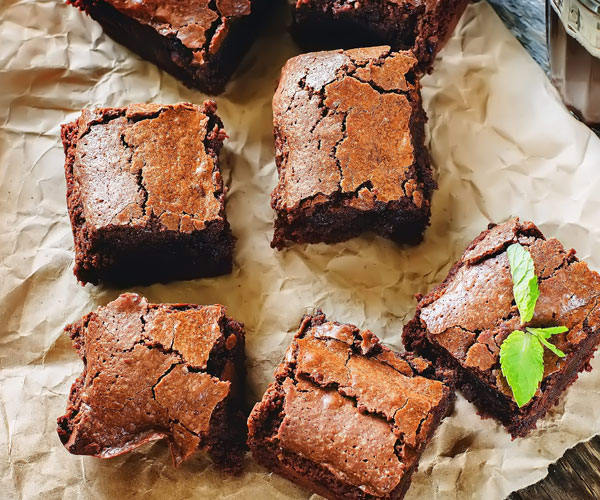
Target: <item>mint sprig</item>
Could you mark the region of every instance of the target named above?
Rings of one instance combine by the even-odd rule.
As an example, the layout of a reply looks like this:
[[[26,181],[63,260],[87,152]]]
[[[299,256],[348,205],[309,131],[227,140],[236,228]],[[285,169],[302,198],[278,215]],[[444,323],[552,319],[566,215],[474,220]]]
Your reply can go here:
[[[569,331],[565,326],[543,328],[526,327],[525,331],[515,330],[504,340],[500,348],[500,360],[501,370],[511,389],[517,405],[521,407],[528,403],[534,396],[543,378],[544,370],[543,358],[544,346],[560,358],[566,355],[547,340],[553,335]],[[522,326],[533,318],[537,301],[540,294],[533,260],[528,250],[521,245],[517,243],[509,246],[507,252],[513,284],[513,292],[516,304],[519,311]]]

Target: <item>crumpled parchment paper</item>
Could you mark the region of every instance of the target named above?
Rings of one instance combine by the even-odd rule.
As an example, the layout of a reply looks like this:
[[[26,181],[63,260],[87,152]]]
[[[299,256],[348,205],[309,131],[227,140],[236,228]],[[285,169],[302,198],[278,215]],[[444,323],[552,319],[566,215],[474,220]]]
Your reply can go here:
[[[414,293],[425,292],[442,280],[467,243],[491,221],[501,221],[515,214],[535,221],[547,235],[558,237],[598,270],[600,266],[600,141],[567,113],[541,70],[514,39],[486,3],[470,6],[431,74],[423,79],[425,106],[429,116],[430,147],[440,188],[434,196],[432,224],[422,245],[406,249],[372,235],[333,245],[296,246],[280,253],[269,248],[273,215],[268,198],[276,181],[271,122],[271,99],[282,63],[297,51],[284,30],[284,11],[275,7],[268,26],[245,60],[226,93],[216,99],[230,138],[222,155],[223,173],[230,187],[227,210],[237,242],[234,273],[226,277],[133,288],[153,302],[222,303],[246,328],[250,401],[260,398],[303,313],[320,306],[331,318],[371,329],[393,348],[401,349],[400,332],[415,310]],[[97,24],[74,8],[54,0],[4,0],[0,9],[0,321],[0,489],[4,498],[309,498],[310,493],[259,467],[248,457],[244,475],[233,478],[217,472],[202,454],[174,470],[165,443],[154,443],[122,457],[106,460],[69,455],[55,433],[55,418],[64,412],[68,390],[82,365],[61,328],[98,306],[115,298],[122,290],[78,285],[72,273],[73,242],[66,210],[60,123],[73,119],[83,107],[141,102],[169,103],[184,100],[200,103],[204,98],[108,38]],[[425,453],[408,498],[500,498],[545,476],[547,466],[568,448],[600,432],[600,422],[593,410],[600,406],[600,362],[594,372],[584,374],[530,437],[513,441],[493,420],[480,420],[472,406],[459,396],[454,413],[443,423]]]

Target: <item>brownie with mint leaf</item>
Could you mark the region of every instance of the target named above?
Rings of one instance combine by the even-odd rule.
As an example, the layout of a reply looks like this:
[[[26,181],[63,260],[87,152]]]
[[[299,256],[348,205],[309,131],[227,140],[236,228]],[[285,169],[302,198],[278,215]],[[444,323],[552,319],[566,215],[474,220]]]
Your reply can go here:
[[[467,398],[475,404],[482,415],[494,417],[504,425],[514,438],[527,435],[583,370],[591,370],[590,361],[600,341],[600,309],[597,304],[600,294],[600,276],[576,257],[574,250],[566,250],[557,239],[547,239],[534,224],[516,218],[499,225],[492,224],[471,243],[443,282],[423,297],[418,297],[416,316],[404,327],[403,340],[406,347],[455,372],[458,386]]]

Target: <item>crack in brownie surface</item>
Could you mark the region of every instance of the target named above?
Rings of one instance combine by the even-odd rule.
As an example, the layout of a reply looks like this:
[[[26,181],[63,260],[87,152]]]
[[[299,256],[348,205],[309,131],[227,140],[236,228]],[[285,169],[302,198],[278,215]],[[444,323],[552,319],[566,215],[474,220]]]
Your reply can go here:
[[[288,241],[341,241],[373,227],[383,235],[400,242],[417,242],[429,218],[431,193],[434,187],[427,153],[423,144],[425,115],[421,106],[418,82],[413,72],[415,58],[408,52],[393,53],[388,46],[307,54],[290,59],[282,71],[282,77],[273,101],[277,161],[279,181],[272,195],[272,206],[277,212],[273,245],[281,249]]]
[[[164,438],[168,439],[174,463],[178,465],[199,449],[206,449],[220,466],[233,471],[239,470],[244,447],[244,416],[240,394],[244,374],[243,363],[244,334],[241,325],[227,318],[223,305],[201,306],[178,304],[150,304],[143,298],[134,294],[123,294],[118,299],[86,316],[81,321],[66,328],[84,362],[84,372],[73,385],[66,414],[58,419],[58,432],[62,442],[71,453],[92,455],[107,458],[128,452],[148,441]]]
[[[215,167],[214,157],[206,146],[209,117],[193,106],[184,104],[175,106],[134,105],[116,110],[99,123],[94,123],[98,110],[84,110],[78,122],[79,132],[72,173],[78,180],[83,199],[84,216],[87,222],[95,227],[123,224],[146,224],[150,217],[156,217],[165,228],[190,232],[194,229],[202,229],[208,222],[224,219],[223,208],[220,200],[223,190],[220,174]]]
[[[578,372],[586,367],[600,339],[597,326],[600,319],[598,300],[600,296],[600,276],[576,258],[574,250],[567,251],[558,240],[545,238],[534,224],[513,219],[506,223],[492,226],[476,238],[453,268],[444,282],[419,301],[415,318],[406,326],[404,333],[405,346],[429,357],[439,357],[454,367],[467,396],[477,404],[481,412],[499,418],[514,436],[526,435],[552,404],[556,403],[561,392],[575,380]],[[500,346],[510,333],[522,327],[513,295],[513,285],[506,250],[511,243],[519,243],[528,249],[534,262],[540,293],[533,318],[527,325],[545,327],[563,325],[570,329],[565,333],[552,336],[552,342],[567,355],[561,359],[547,349],[544,353],[544,376],[540,387],[531,402],[521,408],[517,407],[510,388],[500,370]]]
[[[142,23],[150,25],[163,36],[173,36],[179,39],[183,45],[194,51],[194,61],[200,64],[204,62],[204,55],[206,51],[215,52],[218,48],[220,31],[227,31],[232,18],[248,16],[251,12],[251,2],[246,0],[189,0],[185,2],[174,0],[169,1],[159,0],[106,0],[106,2],[122,13]]]
[[[276,380],[268,389],[262,401],[256,405],[249,419],[249,444],[256,459],[267,466],[329,498],[336,498],[346,495],[350,498],[400,498],[407,488],[421,452],[448,409],[451,397],[451,390],[440,381],[425,377],[434,374],[431,364],[418,357],[397,355],[382,345],[369,330],[359,331],[355,326],[328,321],[321,312],[305,318],[275,375]],[[303,475],[298,472],[308,466]]]

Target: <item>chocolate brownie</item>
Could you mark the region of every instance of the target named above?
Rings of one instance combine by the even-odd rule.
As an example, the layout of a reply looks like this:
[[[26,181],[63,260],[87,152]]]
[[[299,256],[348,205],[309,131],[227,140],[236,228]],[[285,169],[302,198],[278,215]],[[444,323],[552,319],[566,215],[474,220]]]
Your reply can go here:
[[[187,85],[211,94],[221,93],[227,82],[255,37],[260,19],[260,13],[267,0],[187,0],[66,0],[85,12],[101,24],[105,32],[114,39],[181,80]]]
[[[217,158],[225,136],[214,102],[206,101],[203,107],[185,103],[173,105],[136,104],[121,108],[103,108],[83,111],[77,120],[62,126],[62,136],[66,160],[67,201],[75,242],[75,274],[80,282],[97,283],[101,280],[118,284],[145,283],[218,275],[230,272],[232,267],[233,239],[224,209],[224,189]]]
[[[396,50],[412,49],[419,62],[419,69],[428,70],[432,65],[436,55],[451,35],[469,1],[465,0],[421,0],[417,1],[401,0],[365,0],[360,2],[353,0],[289,0],[292,10],[293,23],[291,30],[294,37],[304,48],[311,50],[359,47],[377,45],[389,45]]]
[[[410,52],[392,52],[388,46],[304,54],[290,59],[283,68],[279,85],[273,100],[274,130],[279,181],[272,195],[272,206],[277,212],[272,246],[280,249],[290,242],[337,242],[356,236],[365,231],[372,231],[400,243],[415,243],[420,241],[430,216],[430,198],[435,186],[424,141],[424,124],[427,118],[421,104],[420,83],[414,72],[416,61]]]
[[[383,346],[372,332],[349,325],[330,321],[319,311],[313,316],[303,317],[300,327],[261,402],[256,404],[248,420],[249,446],[256,460],[266,467],[327,498],[403,498],[423,450],[432,437],[441,419],[447,414],[454,394],[450,387],[434,378],[431,363],[412,355],[400,355]]]
[[[109,458],[126,453],[150,441],[161,439],[168,440],[174,464],[178,465],[200,449],[206,450],[218,466],[233,472],[239,471],[245,448],[246,433],[243,389],[245,376],[244,358],[244,330],[241,324],[227,317],[222,305],[199,306],[190,304],[149,304],[146,299],[135,294],[123,294],[114,301],[66,327],[84,363],[84,371],[71,388],[66,414],[58,419],[58,435],[68,451],[74,454]]]
[[[600,340],[600,311],[597,304],[600,294],[600,276],[576,258],[574,250],[566,250],[557,239],[546,239],[535,225],[516,218],[499,225],[492,225],[472,242],[441,284],[419,300],[415,317],[404,329],[403,338],[406,347],[450,367],[458,375],[458,384],[467,398],[475,403],[481,414],[497,418],[514,437],[524,436],[536,427],[536,423],[559,398],[565,389],[576,380],[578,372],[590,368],[589,362]],[[502,342],[514,330],[521,329],[519,313],[513,297],[513,286],[506,249],[510,245],[517,242],[528,249],[533,259],[540,292],[533,318],[527,325],[536,327],[567,326],[568,332],[552,336],[552,342],[567,355],[561,359],[547,349],[544,354],[544,376],[539,390],[530,402],[519,408],[500,369],[499,352]]]

